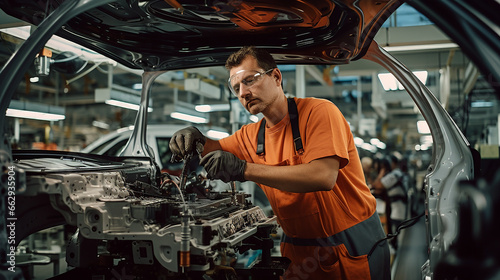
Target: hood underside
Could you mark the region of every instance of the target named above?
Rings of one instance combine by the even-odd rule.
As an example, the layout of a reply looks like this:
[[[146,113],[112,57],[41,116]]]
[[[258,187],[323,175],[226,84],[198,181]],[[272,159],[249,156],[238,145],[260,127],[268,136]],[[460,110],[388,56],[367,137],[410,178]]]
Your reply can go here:
[[[347,0],[273,1],[211,0],[206,1],[184,0],[160,0],[144,1],[120,0],[94,8],[82,13],[68,21],[56,34],[95,51],[131,68],[150,70],[166,70],[223,65],[229,54],[245,45],[254,45],[268,49],[274,56],[278,63],[297,64],[343,64],[362,57],[366,51],[373,37],[382,24],[403,1]],[[7,0],[0,2],[0,8],[10,15],[35,25],[39,24],[64,1],[55,1]]]

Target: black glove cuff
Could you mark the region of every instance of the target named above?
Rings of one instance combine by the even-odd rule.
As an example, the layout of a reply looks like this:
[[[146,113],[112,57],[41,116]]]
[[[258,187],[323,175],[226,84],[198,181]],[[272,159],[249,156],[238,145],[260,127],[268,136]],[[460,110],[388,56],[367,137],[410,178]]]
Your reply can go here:
[[[241,164],[239,165],[237,170],[238,172],[234,178],[235,181],[243,182],[247,181],[244,177],[244,173],[246,169],[246,164],[248,163],[244,160],[241,160],[240,162]]]

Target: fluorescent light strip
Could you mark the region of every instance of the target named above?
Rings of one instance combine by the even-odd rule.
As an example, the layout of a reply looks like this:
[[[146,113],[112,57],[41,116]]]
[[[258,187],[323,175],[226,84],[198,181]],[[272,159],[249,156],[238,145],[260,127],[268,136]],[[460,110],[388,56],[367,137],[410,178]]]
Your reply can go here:
[[[93,126],[104,129],[109,129],[110,125],[104,122],[100,121],[93,121],[92,124]]]
[[[47,42],[45,46],[46,47],[61,51],[69,51],[74,53],[81,57],[85,60],[90,60],[96,62],[106,62],[113,65],[117,65],[117,62],[109,58],[91,50],[87,49],[80,45],[65,39],[54,34]],[[2,32],[24,40],[26,40],[31,34],[30,29],[31,31],[31,26],[23,26],[19,27],[15,27],[2,29]]]
[[[259,121],[259,117],[255,115],[251,115],[249,118],[252,122],[257,123]]]
[[[415,45],[395,46],[389,46],[383,47],[386,51],[390,52],[407,51],[429,50],[436,49],[447,49],[456,48],[460,47],[457,44],[453,43],[438,43],[440,44],[435,44]]]
[[[64,115],[48,113],[44,113],[40,112],[23,110],[13,109],[8,108],[6,112],[6,116],[11,117],[21,118],[32,119],[48,121],[55,121],[64,120],[65,116]]]
[[[106,104],[115,106],[128,109],[134,110],[138,111],[140,107],[139,105],[121,101],[111,99],[105,101]],[[148,108],[148,112],[152,112],[153,110],[153,108],[149,107]]]
[[[493,102],[489,101],[473,101],[475,102],[471,102],[471,107],[476,108],[484,108],[493,107]]]
[[[225,111],[229,111],[230,109],[230,105],[228,104],[214,104],[208,105],[208,104],[206,105],[199,105],[195,106],[195,110],[199,112],[206,112]]]
[[[214,139],[221,139],[229,136],[229,133],[221,131],[213,130],[208,130],[207,132],[207,136]]]
[[[207,118],[195,116],[178,112],[172,112],[170,115],[170,117],[177,119],[186,121],[194,123],[208,123],[208,119]]]

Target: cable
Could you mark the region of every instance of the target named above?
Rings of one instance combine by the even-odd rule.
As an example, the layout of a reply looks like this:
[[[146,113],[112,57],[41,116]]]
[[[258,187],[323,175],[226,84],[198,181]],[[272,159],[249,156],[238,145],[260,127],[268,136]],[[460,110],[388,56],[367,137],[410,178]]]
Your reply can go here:
[[[51,62],[52,63],[61,63],[73,60],[79,57],[78,55],[74,55],[74,56],[69,57],[58,60],[56,60],[52,59]]]
[[[66,81],[66,85],[68,85],[76,80],[77,80],[84,76],[92,71],[102,63],[98,63],[96,64],[84,72],[77,76],[72,78],[72,79]],[[81,71],[86,66],[88,62],[86,60],[86,62],[77,72],[77,73]]]
[[[424,216],[425,212],[417,216],[404,221],[398,226],[395,233],[393,234],[388,234],[386,237],[379,240],[373,245],[367,256],[368,260],[374,251],[376,248],[378,244],[386,240],[391,239],[395,237],[399,234],[401,230],[412,226],[423,216]]]

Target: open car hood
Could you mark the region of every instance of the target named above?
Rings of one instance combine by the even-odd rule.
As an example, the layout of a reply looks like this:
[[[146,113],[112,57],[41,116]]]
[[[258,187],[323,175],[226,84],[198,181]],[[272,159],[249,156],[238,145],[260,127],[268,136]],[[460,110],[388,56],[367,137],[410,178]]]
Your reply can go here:
[[[0,72],[0,108],[4,113],[23,74],[33,62],[35,56],[54,33],[135,69],[144,69],[141,107],[136,122],[134,134],[125,151],[135,157],[150,158],[145,142],[148,92],[153,80],[164,71],[189,68],[223,65],[228,55],[244,45],[255,45],[269,49],[279,64],[344,64],[362,57],[377,63],[395,75],[410,95],[428,123],[433,139],[433,157],[425,178],[427,235],[429,260],[422,268],[422,277],[430,279],[439,261],[453,243],[458,233],[458,183],[472,179],[477,171],[470,149],[470,145],[438,100],[404,65],[392,57],[372,40],[382,24],[403,1],[354,1],[344,0],[322,1],[205,1],[201,3],[190,1],[79,0],[42,2],[23,0],[0,0],[0,8],[10,15],[39,26]],[[498,38],[495,9],[485,1],[478,2],[433,0],[420,0],[413,3],[443,27],[467,52],[490,79],[497,90],[499,78]],[[27,171],[29,179],[24,185],[33,185],[40,194],[73,198],[89,197],[83,188],[69,188],[82,182],[93,185],[92,177],[107,176],[111,178],[126,177],[125,182],[141,189],[145,182],[136,182],[136,174],[147,174],[146,183],[153,186],[158,178],[154,165],[140,161],[124,171],[120,168],[110,175],[87,173],[95,164],[87,158],[71,163],[66,155],[56,157],[42,154],[24,155],[15,154],[16,158]],[[104,213],[106,209],[89,208],[90,212],[84,213],[82,209],[88,201],[65,199],[58,202],[69,204],[75,213],[84,217],[106,217],[94,214]],[[92,239],[103,238],[103,228],[109,225],[88,218],[88,225],[81,226]],[[3,137],[0,142],[0,159],[4,164],[12,162],[8,141]],[[153,248],[179,243],[159,235],[153,241],[160,245]],[[58,167],[56,177],[41,168],[47,161]],[[149,240],[149,232],[141,231],[132,237],[139,241]],[[162,266],[170,270],[176,270],[178,266],[165,257]],[[486,26],[475,21],[479,13],[487,16]],[[121,181],[108,190],[120,192]],[[240,239],[222,240],[229,244],[238,244]],[[105,190],[105,181],[99,181],[99,191]],[[71,174],[68,166],[75,167],[76,176]],[[144,213],[151,210],[141,206]],[[110,218],[119,220],[120,214]],[[23,236],[18,230],[16,238]],[[33,196],[33,200],[40,201],[39,197]],[[143,221],[151,218],[142,215]],[[220,227],[215,222],[210,227]],[[65,207],[61,212],[70,213]],[[6,116],[0,116],[1,124]],[[170,201],[160,201],[166,205]],[[150,249],[145,245],[141,249]]]
[[[86,1],[96,3],[94,8],[82,12],[71,19],[58,30],[56,34],[109,57],[122,64],[132,68],[150,70],[164,70],[223,65],[228,55],[244,45],[257,45],[268,49],[275,57],[278,63],[283,62],[290,64],[344,64],[363,56],[374,36],[382,24],[403,1],[331,0],[297,1],[282,0],[278,1],[252,1],[216,0],[203,1],[183,0],[161,0],[145,1],[119,0],[117,1]],[[0,2],[0,8],[10,15],[36,25],[40,24],[48,15],[66,1],[50,1],[49,4],[28,0],[8,0]]]

